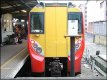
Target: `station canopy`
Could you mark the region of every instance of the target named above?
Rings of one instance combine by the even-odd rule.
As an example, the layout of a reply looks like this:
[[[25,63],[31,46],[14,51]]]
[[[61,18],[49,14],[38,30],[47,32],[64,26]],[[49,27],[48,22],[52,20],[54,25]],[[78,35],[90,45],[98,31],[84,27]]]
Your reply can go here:
[[[1,10],[1,14],[4,14],[9,13],[13,15],[14,17],[23,16],[27,16],[27,14],[36,4],[37,6],[38,1],[37,3],[37,0],[1,0],[0,2],[1,6],[0,8]]]

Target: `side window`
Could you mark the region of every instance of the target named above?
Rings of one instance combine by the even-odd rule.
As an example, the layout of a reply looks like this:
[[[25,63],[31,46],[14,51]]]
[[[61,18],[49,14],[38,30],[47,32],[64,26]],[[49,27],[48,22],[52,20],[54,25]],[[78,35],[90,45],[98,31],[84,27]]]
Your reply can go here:
[[[82,13],[80,12],[69,12],[68,15],[68,20],[78,20],[78,33],[82,33]]]
[[[30,25],[31,29],[30,27],[31,33],[38,34],[43,34],[44,32],[44,13],[42,12],[34,12],[36,13],[32,12],[34,13],[30,13]]]

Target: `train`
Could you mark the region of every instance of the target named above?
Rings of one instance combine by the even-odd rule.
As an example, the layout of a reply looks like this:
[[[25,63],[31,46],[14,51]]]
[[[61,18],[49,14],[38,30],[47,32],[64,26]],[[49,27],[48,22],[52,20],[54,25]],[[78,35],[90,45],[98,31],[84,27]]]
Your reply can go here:
[[[75,37],[75,51],[74,56],[75,54],[74,69],[75,73],[81,73],[81,61],[83,56],[84,50],[84,44],[85,46],[84,37],[84,25],[83,14],[80,10],[80,9],[75,7],[72,3],[46,3],[40,2],[42,3],[38,3],[34,8],[33,7],[29,13],[28,26],[28,49],[31,62],[31,70],[32,74],[36,76],[38,74],[49,77],[56,76],[60,77],[63,76],[70,76],[70,68],[72,71],[72,67],[70,66],[71,62],[70,52],[70,45],[73,45],[71,44],[70,43],[70,39],[68,36],[67,38],[64,36],[71,34],[77,34],[80,36]]]

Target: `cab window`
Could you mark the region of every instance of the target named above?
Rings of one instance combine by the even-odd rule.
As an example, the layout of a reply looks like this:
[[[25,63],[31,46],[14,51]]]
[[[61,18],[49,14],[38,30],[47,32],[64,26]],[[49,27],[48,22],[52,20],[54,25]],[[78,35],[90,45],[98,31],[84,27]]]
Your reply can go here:
[[[30,13],[30,19],[31,17],[30,22],[31,30],[30,28],[31,32],[31,33],[38,34],[43,34],[44,32],[44,13],[42,12],[33,12],[35,13]]]
[[[80,12],[69,12],[68,15],[68,20],[78,20],[78,33],[82,33],[82,13]]]

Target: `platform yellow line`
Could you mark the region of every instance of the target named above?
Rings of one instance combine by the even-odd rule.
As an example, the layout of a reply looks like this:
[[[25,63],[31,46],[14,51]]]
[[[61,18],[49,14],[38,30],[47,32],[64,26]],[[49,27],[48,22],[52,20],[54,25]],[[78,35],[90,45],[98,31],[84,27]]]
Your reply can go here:
[[[10,62],[22,52],[27,48],[25,48],[16,55],[7,61],[2,65],[1,64],[1,69]]]

